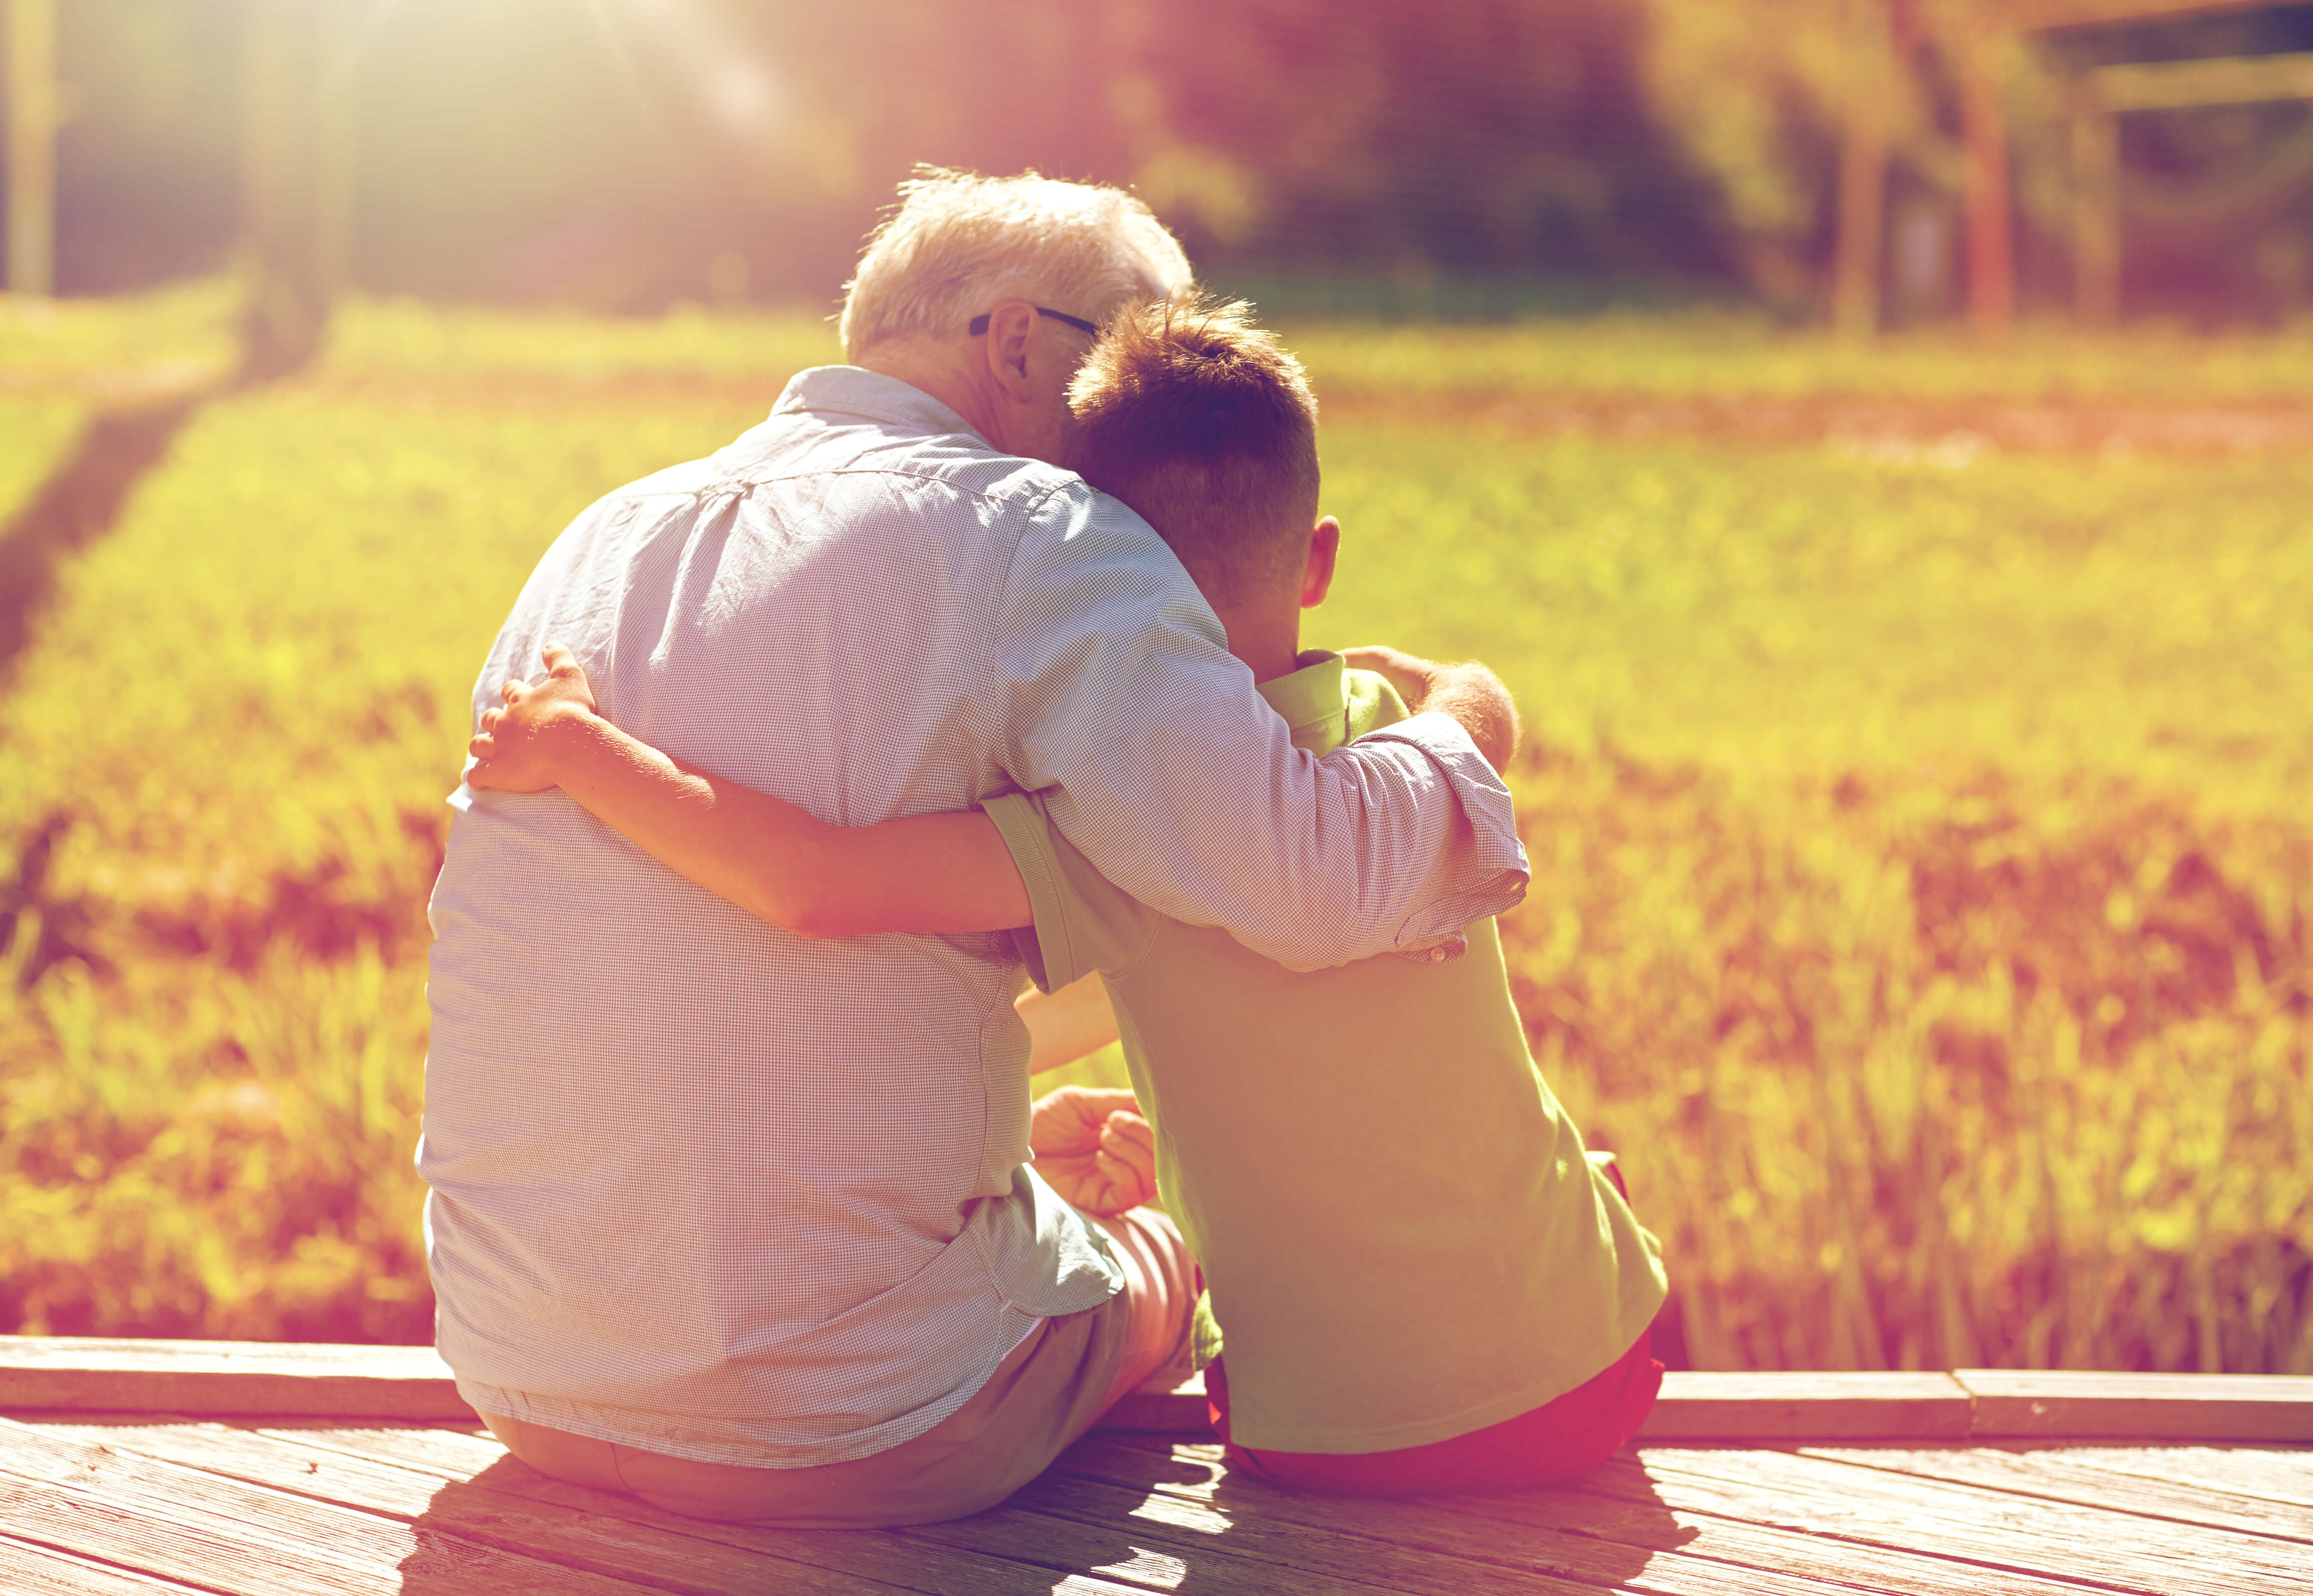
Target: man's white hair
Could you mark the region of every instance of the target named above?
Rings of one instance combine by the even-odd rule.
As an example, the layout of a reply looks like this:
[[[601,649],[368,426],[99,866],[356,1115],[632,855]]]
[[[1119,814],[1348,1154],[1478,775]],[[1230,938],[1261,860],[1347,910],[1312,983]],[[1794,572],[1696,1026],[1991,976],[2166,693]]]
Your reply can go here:
[[[1162,299],[1188,286],[1193,275],[1182,247],[1143,202],[1117,188],[1042,178],[1033,171],[1004,178],[921,165],[900,188],[900,203],[873,233],[848,288],[839,327],[848,357],[855,360],[877,345],[909,336],[963,337],[972,316],[1014,296],[1099,322],[1127,302]]]

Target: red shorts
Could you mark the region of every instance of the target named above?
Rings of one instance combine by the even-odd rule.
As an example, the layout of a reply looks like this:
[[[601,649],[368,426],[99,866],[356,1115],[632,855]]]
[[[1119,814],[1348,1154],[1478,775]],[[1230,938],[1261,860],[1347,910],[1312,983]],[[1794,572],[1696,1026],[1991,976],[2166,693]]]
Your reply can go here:
[[[1649,1334],[1643,1331],[1629,1351],[1593,1380],[1538,1408],[1491,1426],[1435,1443],[1371,1453],[1314,1454],[1241,1448],[1230,1442],[1225,1354],[1204,1371],[1208,1400],[1230,1466],[1280,1486],[1341,1494],[1385,1495],[1436,1492],[1499,1490],[1554,1484],[1592,1470],[1632,1437],[1656,1400],[1664,1366],[1651,1356]]]

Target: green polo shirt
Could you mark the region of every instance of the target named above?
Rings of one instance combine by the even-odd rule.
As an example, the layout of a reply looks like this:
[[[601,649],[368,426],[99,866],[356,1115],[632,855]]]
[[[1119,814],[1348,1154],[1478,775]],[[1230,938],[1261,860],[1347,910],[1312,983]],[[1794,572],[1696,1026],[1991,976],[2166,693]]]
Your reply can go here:
[[[1035,980],[1049,992],[1096,970],[1106,979],[1136,1092],[1156,1130],[1158,1177],[1166,1205],[1202,1265],[1227,1348],[1234,1440],[1248,1448],[1351,1454],[1426,1444],[1481,1429],[1544,1404],[1603,1371],[1638,1339],[1667,1292],[1657,1244],[1607,1182],[1529,1057],[1491,920],[1471,925],[1464,956],[1436,964],[1385,956],[1328,970],[1297,974],[1247,950],[1222,930],[1171,921],[1112,886],[1052,825],[1038,794],[987,802],[1027,886],[1036,922],[1020,939]],[[1292,726],[1294,743],[1319,755],[1407,713],[1386,681],[1318,651],[1259,691]]]

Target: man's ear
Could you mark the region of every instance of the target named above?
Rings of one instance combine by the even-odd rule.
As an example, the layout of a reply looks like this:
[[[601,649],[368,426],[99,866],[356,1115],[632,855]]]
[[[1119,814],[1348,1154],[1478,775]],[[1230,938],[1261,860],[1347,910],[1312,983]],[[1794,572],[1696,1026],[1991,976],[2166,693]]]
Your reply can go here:
[[[1319,521],[1311,532],[1300,601],[1302,608],[1316,607],[1324,601],[1334,576],[1339,546],[1341,529],[1337,518],[1328,516]]]
[[[989,312],[988,331],[974,341],[984,344],[981,353],[990,384],[1005,398],[1017,404],[1033,402],[1028,377],[1029,348],[1040,331],[1034,305],[1025,299],[1012,299],[1001,303]]]

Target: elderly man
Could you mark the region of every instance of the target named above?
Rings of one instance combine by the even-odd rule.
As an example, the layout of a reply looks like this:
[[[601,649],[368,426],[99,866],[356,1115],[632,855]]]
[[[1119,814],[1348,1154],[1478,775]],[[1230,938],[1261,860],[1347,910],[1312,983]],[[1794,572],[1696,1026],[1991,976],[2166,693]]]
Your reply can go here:
[[[1025,1038],[1010,1007],[1021,966],[1003,934],[807,940],[770,927],[655,863],[559,794],[460,793],[435,897],[424,1172],[440,1348],[465,1394],[519,1456],[548,1472],[703,1516],[815,1526],[928,1521],[977,1511],[1024,1484],[1121,1394],[1179,1355],[1195,1292],[1194,1267],[1161,1215],[1090,1221],[1031,1170]],[[1048,789],[1055,824],[1126,893],[1298,968],[1447,948],[1464,923],[1515,902],[1526,877],[1505,791],[1467,730],[1497,722],[1499,686],[1473,666],[1439,673],[1428,712],[1320,761],[1297,751],[1174,556],[1134,513],[1064,471],[1068,381],[1111,312],[1184,286],[1188,262],[1144,206],[1109,188],[933,172],[912,181],[863,255],[841,317],[849,364],[798,375],[765,422],[713,456],[626,487],[584,513],[541,560],[482,668],[476,712],[554,636],[574,647],[609,717],[667,751],[846,824],[963,807],[1000,791]]]

